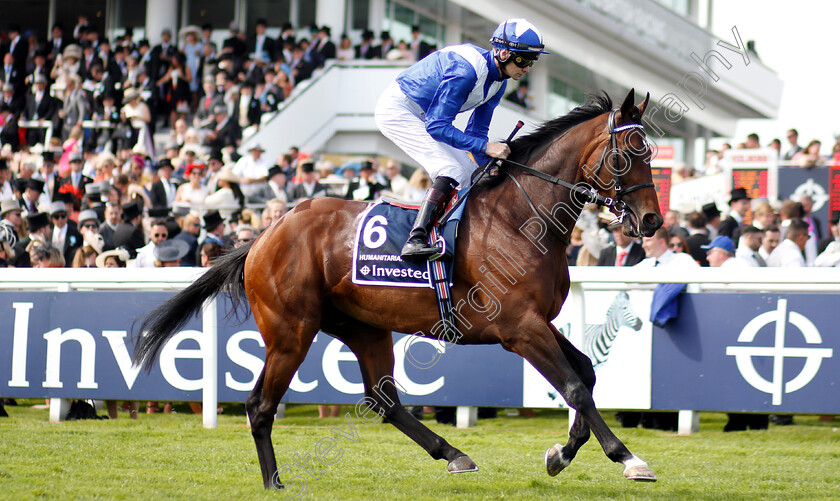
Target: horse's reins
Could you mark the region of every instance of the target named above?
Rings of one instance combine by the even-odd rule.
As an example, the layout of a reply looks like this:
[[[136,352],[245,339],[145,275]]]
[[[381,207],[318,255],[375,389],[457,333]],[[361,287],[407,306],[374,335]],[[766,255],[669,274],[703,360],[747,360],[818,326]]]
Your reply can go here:
[[[566,188],[572,191],[587,197],[586,203],[593,203],[613,209],[618,212],[618,223],[622,222],[627,210],[626,205],[622,198],[629,193],[641,189],[655,186],[652,182],[637,184],[624,189],[622,184],[621,173],[616,170],[614,184],[616,193],[615,197],[606,197],[602,195],[591,185],[588,189],[581,186],[572,184],[566,181],[529,167],[523,164],[506,159],[499,160],[538,178]],[[619,109],[612,109],[608,119],[608,128],[610,135],[610,144],[613,156],[613,165],[618,166],[617,132],[636,128],[643,129],[643,124],[630,124],[615,128],[615,115]],[[546,222],[533,203],[525,190],[516,178],[509,172],[505,172],[520,190],[532,210],[537,216],[561,242],[568,244],[568,238],[562,235],[557,234],[551,225]],[[593,176],[597,177],[601,162]]]

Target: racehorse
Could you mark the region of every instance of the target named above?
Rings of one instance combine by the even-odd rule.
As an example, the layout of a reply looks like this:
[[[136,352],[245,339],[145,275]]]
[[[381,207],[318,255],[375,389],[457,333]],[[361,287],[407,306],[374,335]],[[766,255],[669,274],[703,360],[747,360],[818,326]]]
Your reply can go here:
[[[575,347],[551,324],[566,299],[570,284],[565,247],[584,202],[600,202],[621,217],[625,234],[650,237],[663,223],[650,171],[650,151],[640,122],[650,97],[636,107],[632,89],[620,107],[613,109],[609,96],[592,96],[587,103],[510,143],[511,153],[497,176],[505,176],[495,187],[477,186],[469,196],[456,244],[452,297],[458,310],[458,344],[497,344],[527,359],[577,412],[566,444],[550,447],[545,457],[547,471],[552,477],[568,466],[592,431],[610,460],[624,464],[625,478],[653,481],[656,474],[614,435],[597,411],[592,398],[595,376],[590,359]],[[476,463],[425,426],[400,405],[397,387],[392,382],[394,365],[392,330],[431,337],[439,316],[432,289],[358,286],[351,281],[351,266],[356,224],[368,204],[327,198],[304,200],[250,244],[229,252],[195,282],[145,317],[133,362],[151,368],[163,345],[200,311],[203,301],[226,290],[236,307],[246,296],[266,347],[264,367],[246,403],[265,488],[283,488],[270,435],[276,409],[319,330],[339,339],[358,357],[368,405],[427,451],[433,459],[446,459],[449,473],[477,471]],[[509,266],[502,284],[498,256],[502,249]]]

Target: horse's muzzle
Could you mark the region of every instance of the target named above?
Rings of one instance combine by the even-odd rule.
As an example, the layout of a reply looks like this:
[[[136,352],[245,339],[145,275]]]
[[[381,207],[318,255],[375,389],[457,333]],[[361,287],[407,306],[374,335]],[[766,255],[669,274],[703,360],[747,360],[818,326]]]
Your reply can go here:
[[[663,225],[663,219],[660,215],[651,212],[646,214],[642,217],[639,225],[640,233],[646,237],[650,237]]]

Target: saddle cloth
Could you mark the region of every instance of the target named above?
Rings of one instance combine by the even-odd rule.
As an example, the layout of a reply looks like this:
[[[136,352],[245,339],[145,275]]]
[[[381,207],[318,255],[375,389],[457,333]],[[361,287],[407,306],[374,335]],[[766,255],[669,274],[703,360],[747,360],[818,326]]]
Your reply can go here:
[[[399,257],[401,250],[407,239],[416,217],[419,206],[406,204],[393,200],[384,199],[369,207],[361,216],[356,231],[352,269],[352,280],[354,284],[405,287],[422,287],[433,288],[430,261],[408,262]],[[451,277],[458,223],[467,203],[466,199],[450,217],[442,231],[443,246],[447,277]]]

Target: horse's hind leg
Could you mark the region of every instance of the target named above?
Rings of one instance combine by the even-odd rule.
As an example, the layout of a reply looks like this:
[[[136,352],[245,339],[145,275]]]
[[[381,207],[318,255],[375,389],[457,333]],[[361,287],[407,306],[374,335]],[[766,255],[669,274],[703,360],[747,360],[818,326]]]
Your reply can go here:
[[[287,390],[296,371],[303,361],[317,331],[317,327],[307,326],[308,322],[298,321],[296,328],[291,328],[287,319],[280,319],[278,314],[257,315],[255,311],[258,326],[267,342],[265,364],[256,384],[246,402],[246,409],[251,425],[252,434],[254,438],[265,488],[284,488],[278,474],[274,450],[271,440],[272,427],[278,404]]]
[[[365,389],[365,400],[369,407],[382,416],[386,417],[388,421],[428,452],[433,459],[444,459],[448,461],[447,470],[451,473],[459,473],[477,471],[478,467],[467,455],[452,446],[448,442],[428,428],[402,406],[399,399],[397,384],[393,376],[394,361],[392,336],[390,332],[375,329],[355,323],[347,337],[339,336],[356,355],[361,368]]]
[[[615,462],[622,462],[625,466],[624,476],[633,480],[656,481],[656,476],[644,461],[631,453],[627,448],[613,433],[606,424],[595,407],[590,390],[573,368],[548,325],[539,321],[523,327],[529,334],[513,337],[505,347],[519,354],[531,363],[563,396],[566,401],[585,420],[592,432],[596,436],[608,458]]]
[[[564,469],[573,460],[581,446],[585,444],[591,436],[589,426],[581,413],[576,411],[574,420],[569,432],[569,440],[566,445],[556,444],[547,451],[545,461],[548,474],[554,476]],[[591,395],[595,384],[595,373],[589,358],[579,350],[561,333],[553,325],[548,324],[568,363],[580,379]]]

